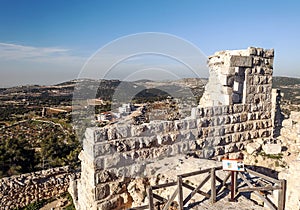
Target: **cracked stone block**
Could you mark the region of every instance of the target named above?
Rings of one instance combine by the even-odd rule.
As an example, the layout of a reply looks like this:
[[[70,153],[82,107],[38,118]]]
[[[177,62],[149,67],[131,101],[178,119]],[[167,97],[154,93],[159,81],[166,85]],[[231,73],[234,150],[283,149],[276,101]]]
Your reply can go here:
[[[237,56],[233,55],[232,57],[231,55],[230,62],[230,66],[233,67],[252,67],[253,65],[253,58],[249,56]]]

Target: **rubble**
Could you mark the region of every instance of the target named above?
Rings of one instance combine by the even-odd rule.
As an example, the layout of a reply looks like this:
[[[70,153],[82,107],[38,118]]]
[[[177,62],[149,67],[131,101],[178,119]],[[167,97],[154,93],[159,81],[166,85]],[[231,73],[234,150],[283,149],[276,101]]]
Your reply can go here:
[[[70,175],[74,176],[75,179],[79,178],[79,173],[75,173],[68,167],[60,167],[51,169],[39,171],[31,173],[18,175],[4,178],[0,179],[0,206],[4,209],[10,209],[21,208],[27,205],[36,201],[44,199],[48,199],[61,194],[67,191],[69,185]]]

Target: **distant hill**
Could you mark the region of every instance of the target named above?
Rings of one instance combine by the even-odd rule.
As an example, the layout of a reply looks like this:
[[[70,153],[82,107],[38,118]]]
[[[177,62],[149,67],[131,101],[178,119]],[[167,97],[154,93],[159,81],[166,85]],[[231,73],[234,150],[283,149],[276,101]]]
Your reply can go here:
[[[300,105],[300,78],[282,77],[273,77],[273,88],[277,88],[281,90],[281,94],[282,92],[284,95],[282,99],[282,105],[284,104],[289,105],[287,104],[294,105]],[[291,107],[288,109],[292,109]]]
[[[273,77],[273,87],[275,88],[279,88],[283,86],[298,85],[300,84],[300,78],[283,77],[282,77]]]

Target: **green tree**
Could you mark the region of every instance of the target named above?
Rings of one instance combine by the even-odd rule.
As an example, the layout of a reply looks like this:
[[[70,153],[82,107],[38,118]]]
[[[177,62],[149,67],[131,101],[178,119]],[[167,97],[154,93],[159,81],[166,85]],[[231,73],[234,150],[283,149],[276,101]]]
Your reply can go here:
[[[18,139],[14,138],[11,139],[4,139],[0,141],[0,156],[1,174],[0,175],[5,176],[9,175],[8,176],[22,173],[26,173],[31,171],[34,169],[35,161],[35,152],[30,146],[27,140],[22,138]]]

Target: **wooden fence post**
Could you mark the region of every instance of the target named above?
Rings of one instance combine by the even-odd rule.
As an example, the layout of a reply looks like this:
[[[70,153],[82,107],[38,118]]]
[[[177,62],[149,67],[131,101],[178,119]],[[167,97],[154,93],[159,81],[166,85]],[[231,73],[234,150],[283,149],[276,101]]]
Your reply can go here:
[[[212,168],[210,174],[211,172],[211,202],[214,203],[216,202],[216,179],[215,168]]]
[[[153,194],[152,187],[150,186],[147,191],[147,195],[149,199],[149,210],[154,210],[154,205]]]
[[[183,196],[182,181],[182,176],[181,176],[176,177],[178,178],[178,198],[179,206],[179,210],[183,210]]]
[[[285,208],[285,204],[286,188],[286,180],[282,179],[283,180],[280,180],[281,189],[279,190],[278,199],[278,210],[284,210]]]

